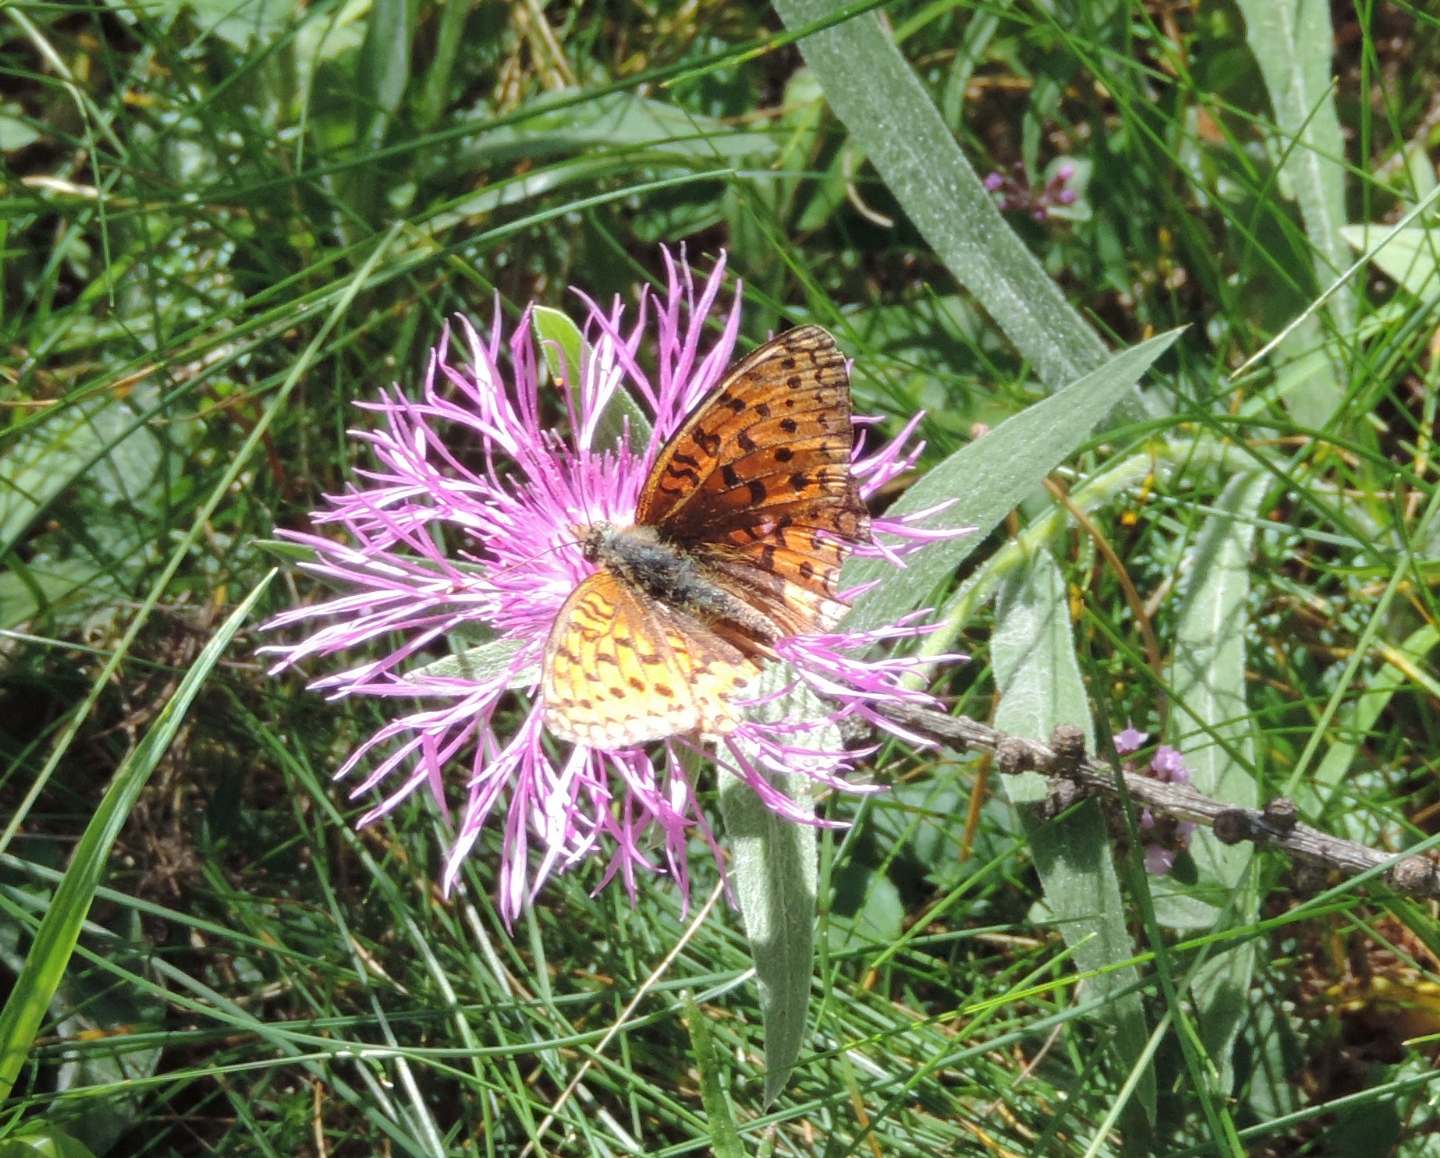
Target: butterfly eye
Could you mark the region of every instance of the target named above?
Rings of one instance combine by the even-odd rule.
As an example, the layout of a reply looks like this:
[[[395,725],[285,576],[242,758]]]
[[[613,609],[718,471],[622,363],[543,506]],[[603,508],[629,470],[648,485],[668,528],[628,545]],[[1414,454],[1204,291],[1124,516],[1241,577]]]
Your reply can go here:
[[[611,529],[609,524],[598,522],[590,525],[576,524],[571,529],[581,548],[582,557],[588,562],[594,563],[598,560],[602,541]]]

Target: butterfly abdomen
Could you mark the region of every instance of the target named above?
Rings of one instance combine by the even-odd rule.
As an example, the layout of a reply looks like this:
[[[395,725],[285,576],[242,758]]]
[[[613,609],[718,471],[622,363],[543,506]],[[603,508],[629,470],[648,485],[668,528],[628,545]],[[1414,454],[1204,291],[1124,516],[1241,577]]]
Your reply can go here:
[[[707,624],[730,623],[764,643],[772,643],[785,633],[780,626],[748,603],[707,577],[704,564],[678,545],[664,541],[652,527],[639,526],[624,530],[598,524],[585,539],[585,555],[604,567],[634,591],[665,605],[669,609],[682,611]]]

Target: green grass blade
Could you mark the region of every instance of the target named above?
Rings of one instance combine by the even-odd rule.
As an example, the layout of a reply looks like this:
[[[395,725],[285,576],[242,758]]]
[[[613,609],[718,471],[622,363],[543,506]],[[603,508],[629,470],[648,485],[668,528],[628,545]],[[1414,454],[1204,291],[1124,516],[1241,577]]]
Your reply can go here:
[[[683,1019],[690,1036],[691,1049],[700,1077],[700,1094],[707,1117],[713,1154],[718,1158],[742,1158],[745,1153],[721,1074],[721,1066],[707,1017],[699,1007],[687,999],[684,1005]]]
[[[171,743],[201,687],[273,577],[273,571],[262,580],[204,648],[146,734],[121,765],[78,843],[69,868],[52,898],[20,974],[0,1016],[0,1097],[8,1096],[67,967],[108,862],[109,853],[140,792]]]

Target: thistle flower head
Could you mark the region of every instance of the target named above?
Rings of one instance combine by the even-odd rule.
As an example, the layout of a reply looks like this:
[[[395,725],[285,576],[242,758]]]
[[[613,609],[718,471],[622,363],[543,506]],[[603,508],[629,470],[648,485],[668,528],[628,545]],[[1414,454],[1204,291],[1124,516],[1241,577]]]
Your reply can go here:
[[[340,595],[281,614],[268,627],[312,629],[300,641],[270,648],[278,671],[345,652],[364,657],[309,684],[333,697],[372,696],[395,700],[399,713],[351,754],[337,775],[359,774],[353,794],[384,793],[362,822],[383,816],[422,785],[448,815],[447,781],[458,772],[467,789],[443,876],[448,889],[486,825],[503,831],[498,883],[500,911],[513,919],[549,876],[597,853],[633,894],[639,871],[665,871],[687,887],[686,845],[693,833],[715,846],[681,752],[694,741],[681,736],[617,752],[561,742],[547,734],[538,692],[547,638],[564,601],[596,567],[583,531],[598,524],[628,527],[658,449],[720,381],[735,352],[741,317],[739,294],[721,310],[723,256],[704,281],[667,253],[664,293],[642,293],[633,312],[617,301],[606,308],[584,296],[584,355],[573,383],[550,376],[533,309],[508,334],[498,312],[487,331],[461,318],[432,354],[417,398],[395,387],[363,406],[368,420],[353,436],[368,447],[370,464],[356,471],[357,481],[312,515],[313,532],[281,532],[313,553],[305,569],[340,589]],[[913,616],[885,629],[785,637],[772,647],[793,681],[824,697],[838,715],[882,723],[885,700],[926,698],[902,682],[912,661],[875,653],[876,645],[925,630]],[[749,782],[774,810],[804,818],[767,780],[767,772],[799,765],[821,783],[843,787],[856,754],[817,747],[812,724],[757,710],[717,746],[714,757]],[[923,446],[912,439],[918,416],[896,438],[869,451],[858,438],[851,470],[863,499],[913,466]],[[875,519],[864,550],[896,561],[934,534],[900,520]]]

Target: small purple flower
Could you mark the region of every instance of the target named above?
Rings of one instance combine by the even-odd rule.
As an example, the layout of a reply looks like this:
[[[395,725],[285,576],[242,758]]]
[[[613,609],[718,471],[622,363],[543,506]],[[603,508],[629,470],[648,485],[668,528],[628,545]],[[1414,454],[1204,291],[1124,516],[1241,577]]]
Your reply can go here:
[[[1078,200],[1078,191],[1070,185],[1078,173],[1074,163],[1067,161],[1057,166],[1051,176],[1043,185],[1038,187],[1031,183],[1021,162],[1014,163],[1009,174],[994,170],[983,179],[985,190],[998,195],[997,202],[1001,211],[1025,213],[1038,222],[1046,222],[1055,208],[1070,206]]]
[[[1179,853],[1187,849],[1195,826],[1192,822],[1175,820],[1165,816],[1157,817],[1147,807],[1138,814],[1138,826],[1144,837],[1144,863],[1147,871],[1155,875],[1164,875],[1170,872]],[[1177,749],[1161,744],[1140,774],[1164,782],[1175,784],[1189,784],[1190,775]],[[1127,727],[1114,736],[1115,750],[1121,757],[1131,755],[1146,743],[1148,735],[1127,723]],[[1127,761],[1123,766],[1127,773],[1135,774],[1135,766]]]
[[[1131,754],[1140,748],[1148,738],[1148,734],[1135,729],[1132,724],[1127,723],[1126,728],[1114,736],[1114,744],[1117,754],[1123,756]]]
[[[1145,870],[1152,875],[1167,875],[1173,867],[1178,854],[1177,849],[1156,844],[1146,844],[1143,858]]]
[[[1150,770],[1155,779],[1165,782],[1179,784],[1189,783],[1190,775],[1183,763],[1183,758],[1178,751],[1166,745],[1160,745],[1150,763]]]
[[[337,776],[367,766],[354,796],[384,785],[386,794],[361,820],[375,821],[423,785],[447,815],[446,771],[465,767],[468,795],[442,877],[448,890],[485,825],[498,822],[504,834],[498,882],[500,912],[513,920],[549,877],[595,854],[608,858],[602,883],[618,875],[633,897],[638,871],[666,871],[687,891],[687,842],[694,833],[717,849],[681,754],[694,743],[685,737],[616,752],[557,742],[546,734],[538,693],[545,643],[561,603],[594,568],[583,556],[576,529],[598,522],[629,525],[644,481],[663,442],[719,381],[731,363],[740,327],[739,291],[714,332],[708,326],[723,284],[724,256],[703,284],[666,252],[668,285],[663,296],[642,293],[631,321],[618,301],[606,309],[582,294],[586,353],[577,383],[542,385],[542,353],[528,309],[508,338],[498,313],[487,334],[461,319],[433,353],[417,400],[392,389],[364,407],[380,420],[354,436],[369,446],[374,463],[311,520],[335,534],[279,532],[315,553],[302,567],[342,590],[334,599],[280,614],[267,627],[314,626],[300,642],[266,649],[280,656],[274,672],[372,644],[380,653],[309,684],[335,698],[376,695],[406,705],[346,760]],[[905,682],[918,660],[875,652],[876,645],[925,633],[918,613],[883,629],[786,637],[774,646],[793,680],[828,700],[834,715],[822,722],[765,720],[776,713],[755,712],[718,746],[713,756],[747,781],[774,811],[802,820],[810,819],[768,783],[766,772],[798,767],[825,785],[843,788],[858,753],[828,750],[812,734],[840,718],[853,717],[899,732],[875,711],[887,701],[930,702]],[[913,441],[918,415],[894,439],[868,452],[859,437],[851,472],[867,498],[916,464],[924,444]],[[963,532],[924,530],[912,524],[934,510],[904,519],[872,519],[873,541],[856,549],[896,562],[929,539]],[[643,447],[600,433],[608,402],[623,390],[654,426]],[[483,666],[436,662],[438,646],[454,638],[489,639]],[[564,414],[564,433],[546,428],[545,414]],[[654,370],[642,369],[643,347],[651,350]]]

